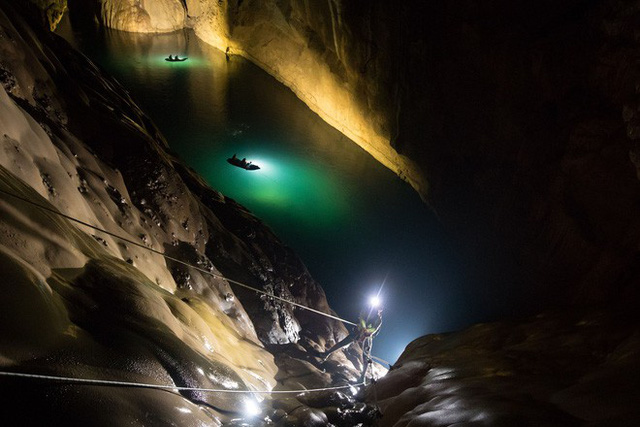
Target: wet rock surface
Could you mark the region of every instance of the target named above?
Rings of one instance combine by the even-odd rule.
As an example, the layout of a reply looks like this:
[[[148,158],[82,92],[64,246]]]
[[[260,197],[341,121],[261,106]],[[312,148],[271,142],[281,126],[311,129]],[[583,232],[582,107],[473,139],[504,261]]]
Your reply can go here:
[[[243,207],[214,190],[170,153],[161,134],[121,87],[61,39],[39,27],[38,10],[2,1],[0,7],[0,66],[3,89],[0,93],[0,190],[18,195],[21,199],[4,194],[0,197],[0,264],[3,272],[0,314],[0,367],[7,371],[229,390],[287,390],[291,386],[311,388],[343,385],[356,376],[358,366],[338,355],[339,364],[327,369],[314,355],[347,333],[341,324],[233,285],[225,276],[321,311],[330,312],[324,293],[291,249],[284,246],[270,230]],[[247,418],[244,404],[257,398],[251,394],[122,388],[0,377],[0,411],[6,419],[21,419],[21,425],[40,425],[54,419],[69,425],[222,425],[227,424],[326,425],[329,413],[336,424],[356,418],[367,409],[346,395],[327,394],[310,399],[303,395],[265,396],[259,418]],[[91,229],[32,205],[28,200],[106,230]],[[147,249],[164,253],[198,268],[165,258]]]
[[[520,322],[479,324],[465,331],[423,337],[411,343],[389,373],[368,390],[368,399],[374,400],[374,386],[377,401],[382,411],[381,426],[442,426],[463,425],[486,426],[629,426],[640,423],[640,411],[635,403],[640,397],[636,384],[640,372],[637,313],[620,310],[616,315],[595,309],[572,313],[548,312]]]

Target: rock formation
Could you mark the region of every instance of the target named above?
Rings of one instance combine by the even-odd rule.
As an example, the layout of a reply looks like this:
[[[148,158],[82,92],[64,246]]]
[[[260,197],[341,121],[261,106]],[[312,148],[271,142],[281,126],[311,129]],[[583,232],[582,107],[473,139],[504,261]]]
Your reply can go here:
[[[137,32],[170,32],[180,29],[184,27],[186,15],[182,0],[155,0],[151,1],[129,0],[105,0],[100,2],[101,11],[100,15],[104,24],[112,28],[124,31]]]
[[[30,22],[38,13],[4,1],[0,3],[0,145],[0,259],[3,297],[0,303],[0,364],[3,371],[229,390],[286,390],[346,384],[358,377],[360,351],[357,346],[324,364],[314,355],[347,334],[341,323],[232,285],[226,277],[331,314],[323,291],[313,280],[300,260],[263,224],[240,205],[211,188],[169,152],[161,134],[121,87],[61,39]],[[0,376],[1,410],[4,419],[20,419],[20,425],[41,425],[52,420],[69,425],[216,425],[245,422],[244,404],[264,395],[106,387]],[[347,425],[367,419],[370,408],[355,404],[349,393],[329,392],[319,395],[282,395],[282,399],[264,399],[261,417],[248,422],[259,426],[263,416],[282,425],[309,425],[311,421]],[[74,222],[71,218],[93,225],[96,229]]]
[[[461,332],[426,336],[412,342],[390,372],[369,391],[369,398],[378,402],[384,413],[379,426],[449,426],[454,425],[493,426],[630,426],[640,423],[640,410],[636,403],[640,397],[637,383],[640,373],[640,344],[637,314],[622,309],[614,315],[607,311],[585,310],[570,312],[549,312],[524,321],[480,324]]]
[[[51,31],[54,31],[57,26],[60,22],[67,10],[67,0],[31,0],[38,8],[42,13],[42,21],[49,27]]]

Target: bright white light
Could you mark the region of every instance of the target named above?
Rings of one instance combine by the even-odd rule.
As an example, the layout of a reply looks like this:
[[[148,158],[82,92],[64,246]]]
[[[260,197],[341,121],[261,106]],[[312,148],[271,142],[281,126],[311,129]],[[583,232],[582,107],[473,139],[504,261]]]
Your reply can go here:
[[[248,416],[253,417],[257,416],[261,413],[261,409],[258,403],[258,402],[253,399],[247,399],[244,404],[245,406],[245,412]]]
[[[259,170],[251,171],[255,174],[261,174],[265,173],[269,175],[274,173],[277,169],[277,164],[268,160],[267,158],[259,157],[255,157],[251,156],[251,158],[247,157],[247,161],[250,161],[261,168]]]
[[[209,341],[206,337],[202,337],[203,339],[203,343],[205,348],[210,352],[214,352],[214,348],[213,347]]]
[[[177,407],[177,410],[183,413],[192,413],[192,412],[189,408],[183,407]]]
[[[379,296],[375,295],[373,296],[371,296],[369,300],[369,304],[374,308],[376,308],[380,306],[381,302],[381,300]]]

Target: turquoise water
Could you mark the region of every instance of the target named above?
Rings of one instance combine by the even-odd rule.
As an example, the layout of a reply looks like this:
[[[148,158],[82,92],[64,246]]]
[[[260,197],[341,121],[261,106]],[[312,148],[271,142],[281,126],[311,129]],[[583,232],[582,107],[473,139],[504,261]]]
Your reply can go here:
[[[274,230],[279,237],[299,254],[313,275],[325,289],[331,306],[343,317],[355,319],[368,295],[377,291],[384,282],[381,294],[385,302],[385,322],[381,333],[376,340],[374,353],[388,360],[395,360],[409,341],[423,334],[458,328],[463,319],[451,307],[468,297],[459,288],[455,254],[448,246],[435,218],[412,189],[360,148],[315,115],[286,88],[247,61],[234,56],[227,61],[223,53],[201,42],[189,31],[160,35],[143,35],[111,31],[92,33],[63,27],[60,32],[89,57],[117,78],[160,128],[174,151],[205,178],[211,186],[246,206]],[[259,165],[260,171],[244,171],[225,162],[234,153]],[[163,61],[169,53],[189,57],[188,61],[177,63]]]

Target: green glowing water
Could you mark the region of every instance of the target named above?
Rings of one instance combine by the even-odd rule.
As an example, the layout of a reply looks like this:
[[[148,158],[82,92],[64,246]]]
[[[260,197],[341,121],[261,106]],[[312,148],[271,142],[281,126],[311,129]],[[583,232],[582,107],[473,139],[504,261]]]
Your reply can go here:
[[[109,31],[102,33],[71,32],[68,27],[61,30],[77,47],[118,79],[160,128],[172,148],[216,189],[246,206],[267,224],[300,255],[312,274],[325,287],[331,306],[344,316],[355,319],[365,298],[386,280],[382,293],[389,316],[376,343],[378,355],[387,359],[395,359],[410,340],[424,334],[457,326],[445,307],[459,297],[451,284],[457,280],[451,264],[454,257],[445,245],[434,218],[412,189],[356,145],[317,117],[287,89],[253,65],[237,57],[226,59],[224,54],[202,43],[189,31],[161,35],[144,35]],[[225,160],[234,154],[258,164],[262,169],[249,172],[231,165]],[[168,62],[163,59],[170,54],[190,57],[186,62]]]

